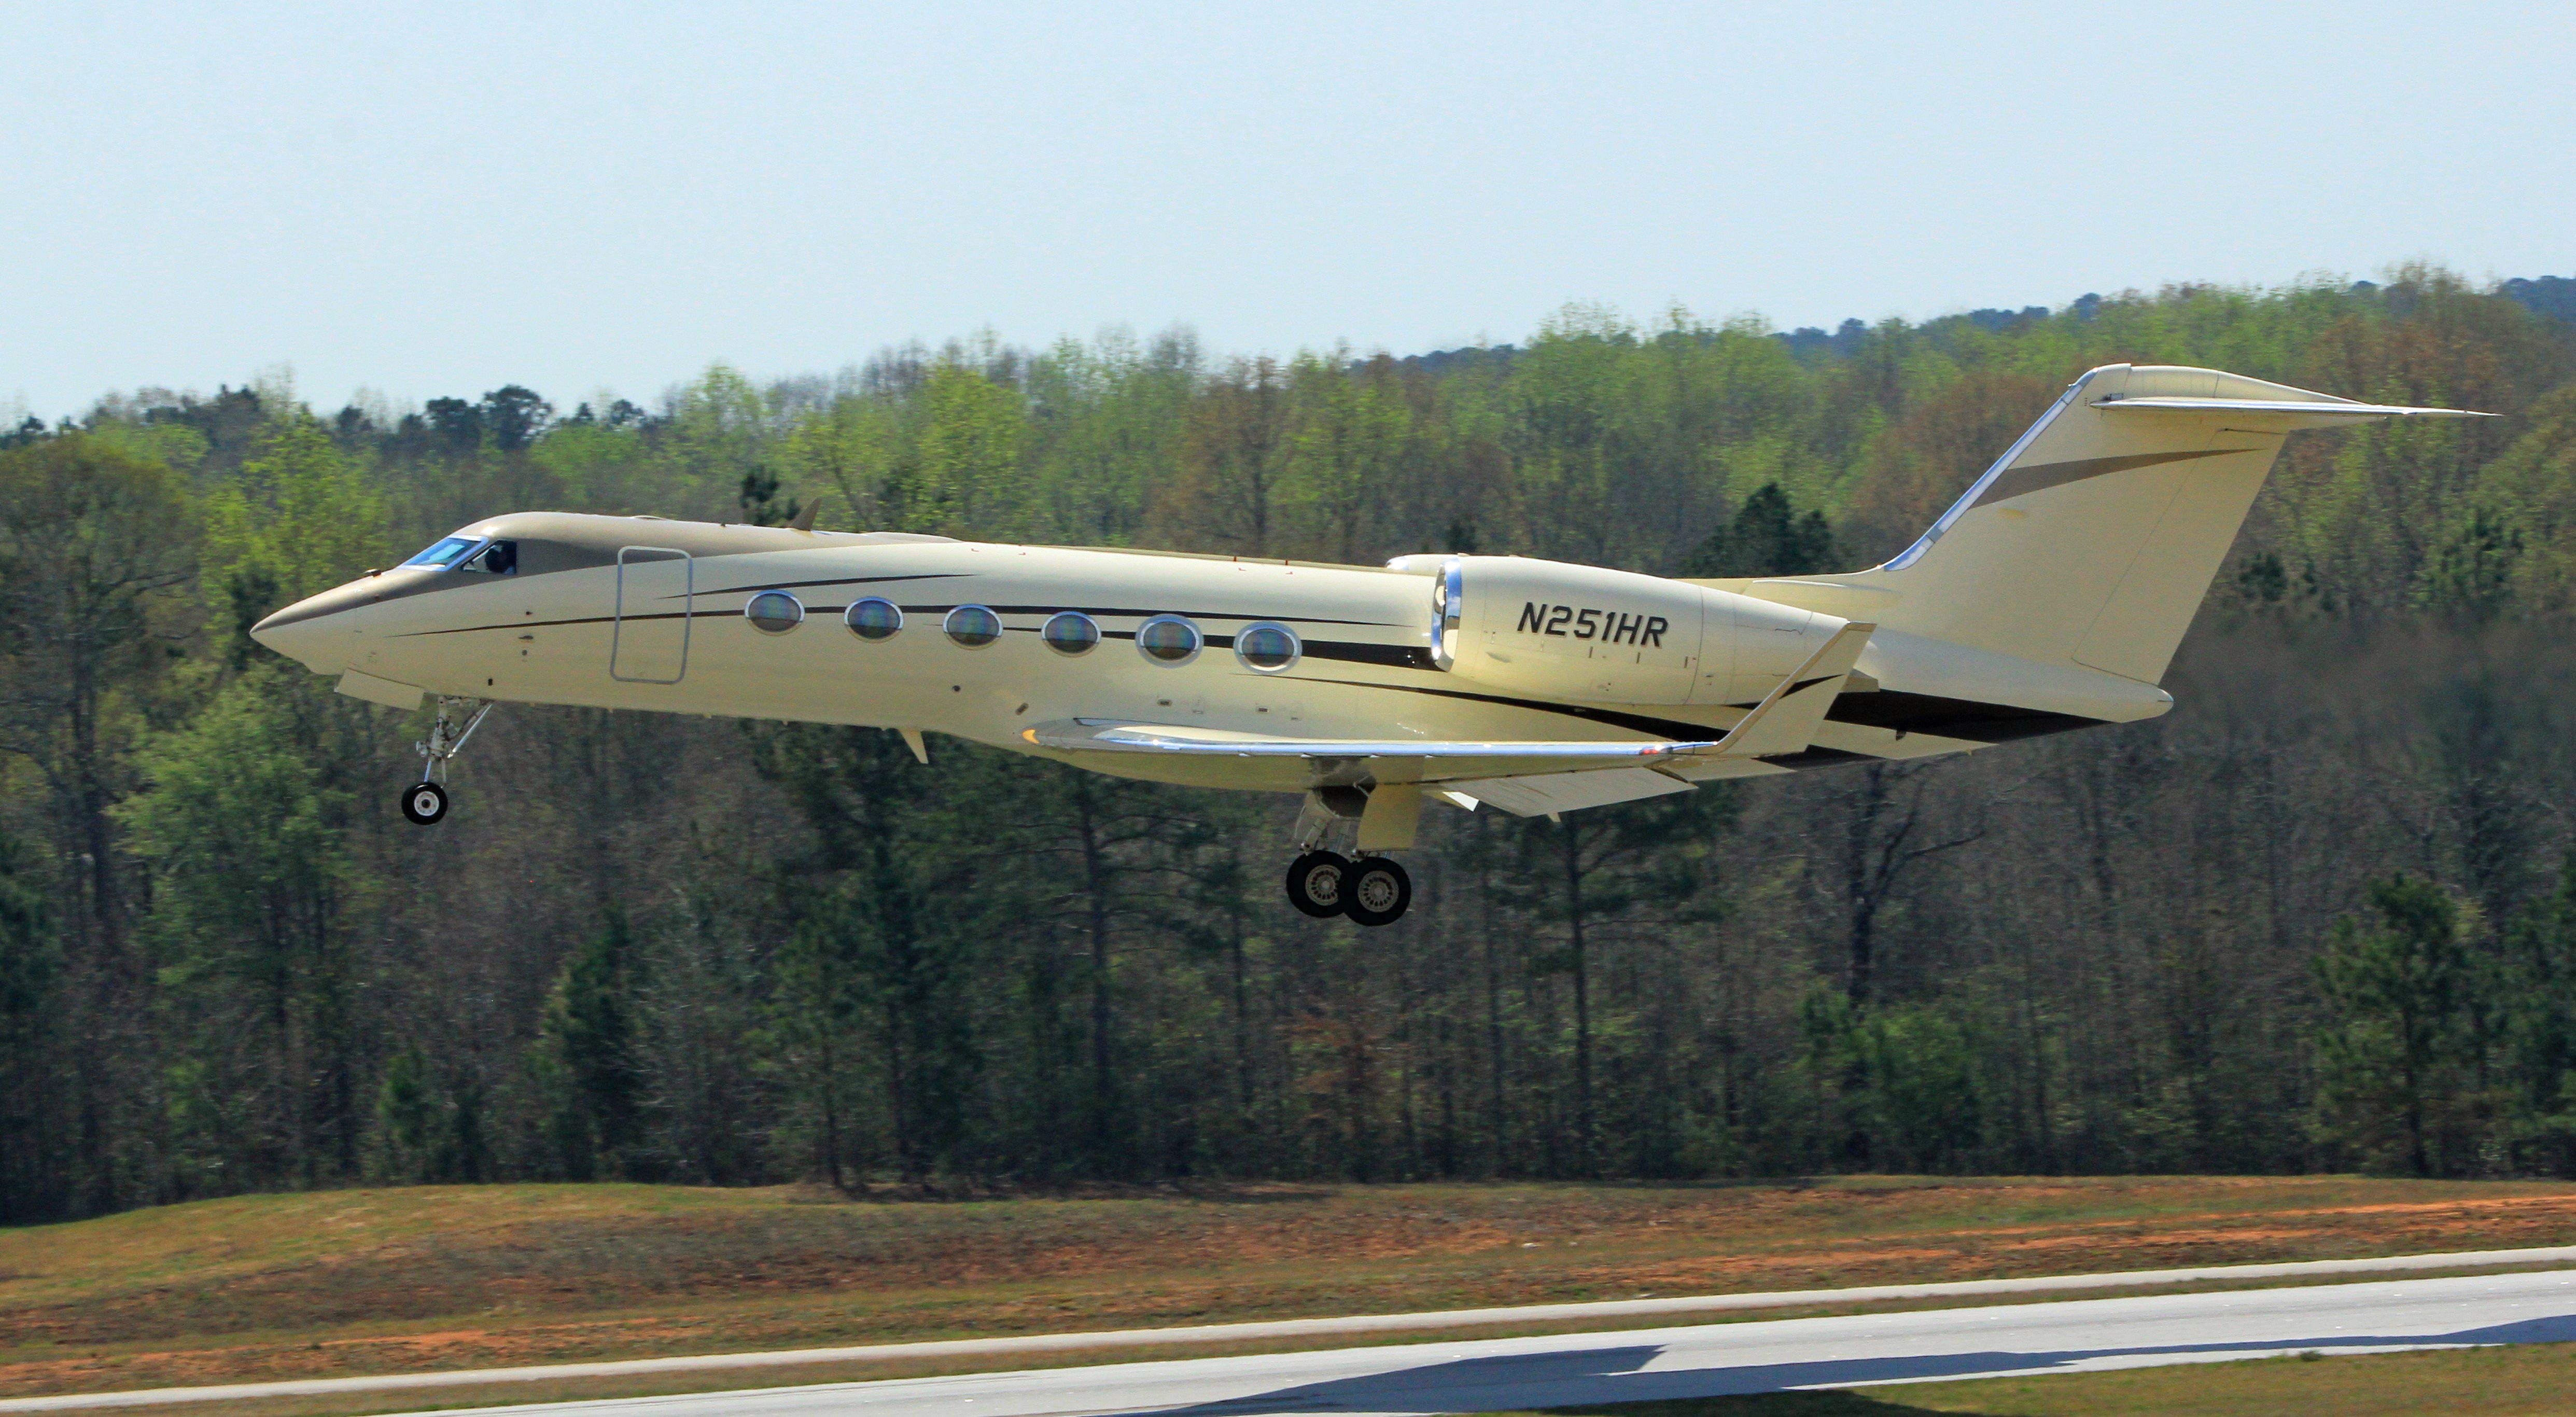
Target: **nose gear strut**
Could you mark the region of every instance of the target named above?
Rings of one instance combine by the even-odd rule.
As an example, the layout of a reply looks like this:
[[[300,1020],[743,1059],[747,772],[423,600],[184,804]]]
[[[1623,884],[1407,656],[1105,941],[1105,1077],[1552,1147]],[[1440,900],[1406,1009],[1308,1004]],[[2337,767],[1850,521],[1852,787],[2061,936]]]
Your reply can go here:
[[[422,780],[404,790],[401,803],[404,817],[415,824],[425,826],[441,821],[449,807],[449,794],[437,780],[450,759],[457,755],[491,709],[494,701],[443,695],[437,699],[437,708],[428,739],[415,745],[425,760]]]

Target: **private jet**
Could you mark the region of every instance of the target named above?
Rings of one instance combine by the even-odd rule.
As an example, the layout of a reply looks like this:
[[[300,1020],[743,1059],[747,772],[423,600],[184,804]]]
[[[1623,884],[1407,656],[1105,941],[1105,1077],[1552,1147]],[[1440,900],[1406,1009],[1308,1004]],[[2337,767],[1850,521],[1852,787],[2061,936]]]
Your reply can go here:
[[[923,534],[775,527],[543,512],[507,514],[459,530],[407,561],[276,611],[251,633],[361,699],[409,711],[435,698],[420,780],[402,791],[402,812],[424,826],[446,816],[450,765],[496,702],[541,703],[869,726],[897,731],[926,765],[934,732],[1128,778],[1303,795],[1285,887],[1296,910],[1377,927],[1405,914],[1413,887],[1393,853],[1412,846],[1425,804],[1546,816],[1690,791],[1708,781],[1966,752],[2042,734],[2157,717],[2173,704],[2160,681],[2288,433],[2381,419],[2484,416],[2457,410],[2367,404],[2214,370],[2121,364],[2085,373],[1903,553],[1867,571],[1754,579],[1677,579],[1517,556],[1414,554],[1372,568],[1231,555],[984,543]]]

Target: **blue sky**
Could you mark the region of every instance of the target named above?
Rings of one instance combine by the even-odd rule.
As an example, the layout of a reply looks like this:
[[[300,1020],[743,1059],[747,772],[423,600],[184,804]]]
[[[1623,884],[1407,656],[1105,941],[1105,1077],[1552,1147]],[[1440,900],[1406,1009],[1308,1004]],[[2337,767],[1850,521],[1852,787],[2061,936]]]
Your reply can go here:
[[[2543,5],[982,5],[88,5],[11,3],[0,134],[10,193],[0,210],[0,400],[51,418],[138,384],[207,390],[289,364],[305,397],[331,407],[362,386],[403,402],[524,382],[566,405],[603,388],[646,399],[720,358],[758,377],[839,369],[890,343],[991,331],[1014,343],[1188,324],[1214,352],[1431,348],[1522,336],[1567,300],[1605,301],[1644,318],[1677,301],[1710,318],[1754,310],[1783,326],[2039,302],[2187,279],[2278,284],[2316,271],[2360,276],[2420,256],[2482,278],[2576,271],[2576,23]]]

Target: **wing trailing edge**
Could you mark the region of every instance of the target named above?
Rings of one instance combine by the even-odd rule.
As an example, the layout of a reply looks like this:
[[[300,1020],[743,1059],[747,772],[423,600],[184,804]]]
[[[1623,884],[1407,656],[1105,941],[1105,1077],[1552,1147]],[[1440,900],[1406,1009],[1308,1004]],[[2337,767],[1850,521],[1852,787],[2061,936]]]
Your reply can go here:
[[[1855,622],[1841,629],[1719,739],[1695,741],[1499,741],[1293,738],[1108,719],[1076,719],[1032,726],[1019,735],[1030,745],[1059,751],[1149,753],[1242,758],[1304,758],[1320,767],[1359,760],[1396,760],[1448,769],[1407,774],[1420,781],[1494,781],[1620,769],[1645,769],[1722,759],[1794,755],[1808,748],[1876,626]]]

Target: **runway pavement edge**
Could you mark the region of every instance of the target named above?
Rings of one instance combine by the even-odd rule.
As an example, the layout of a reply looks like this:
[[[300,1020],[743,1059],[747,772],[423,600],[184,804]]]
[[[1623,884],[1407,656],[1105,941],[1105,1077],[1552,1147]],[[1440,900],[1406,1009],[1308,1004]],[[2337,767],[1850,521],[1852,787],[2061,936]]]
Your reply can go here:
[[[55,1411],[714,1370],[747,1370],[817,1364],[1201,1344],[1706,1313],[1764,1309],[2356,1274],[2576,1263],[2576,1245],[2506,1250],[1771,1292],[1533,1305],[1401,1314],[1371,1315],[619,1360],[435,1372],[0,1398],[0,1413]]]

